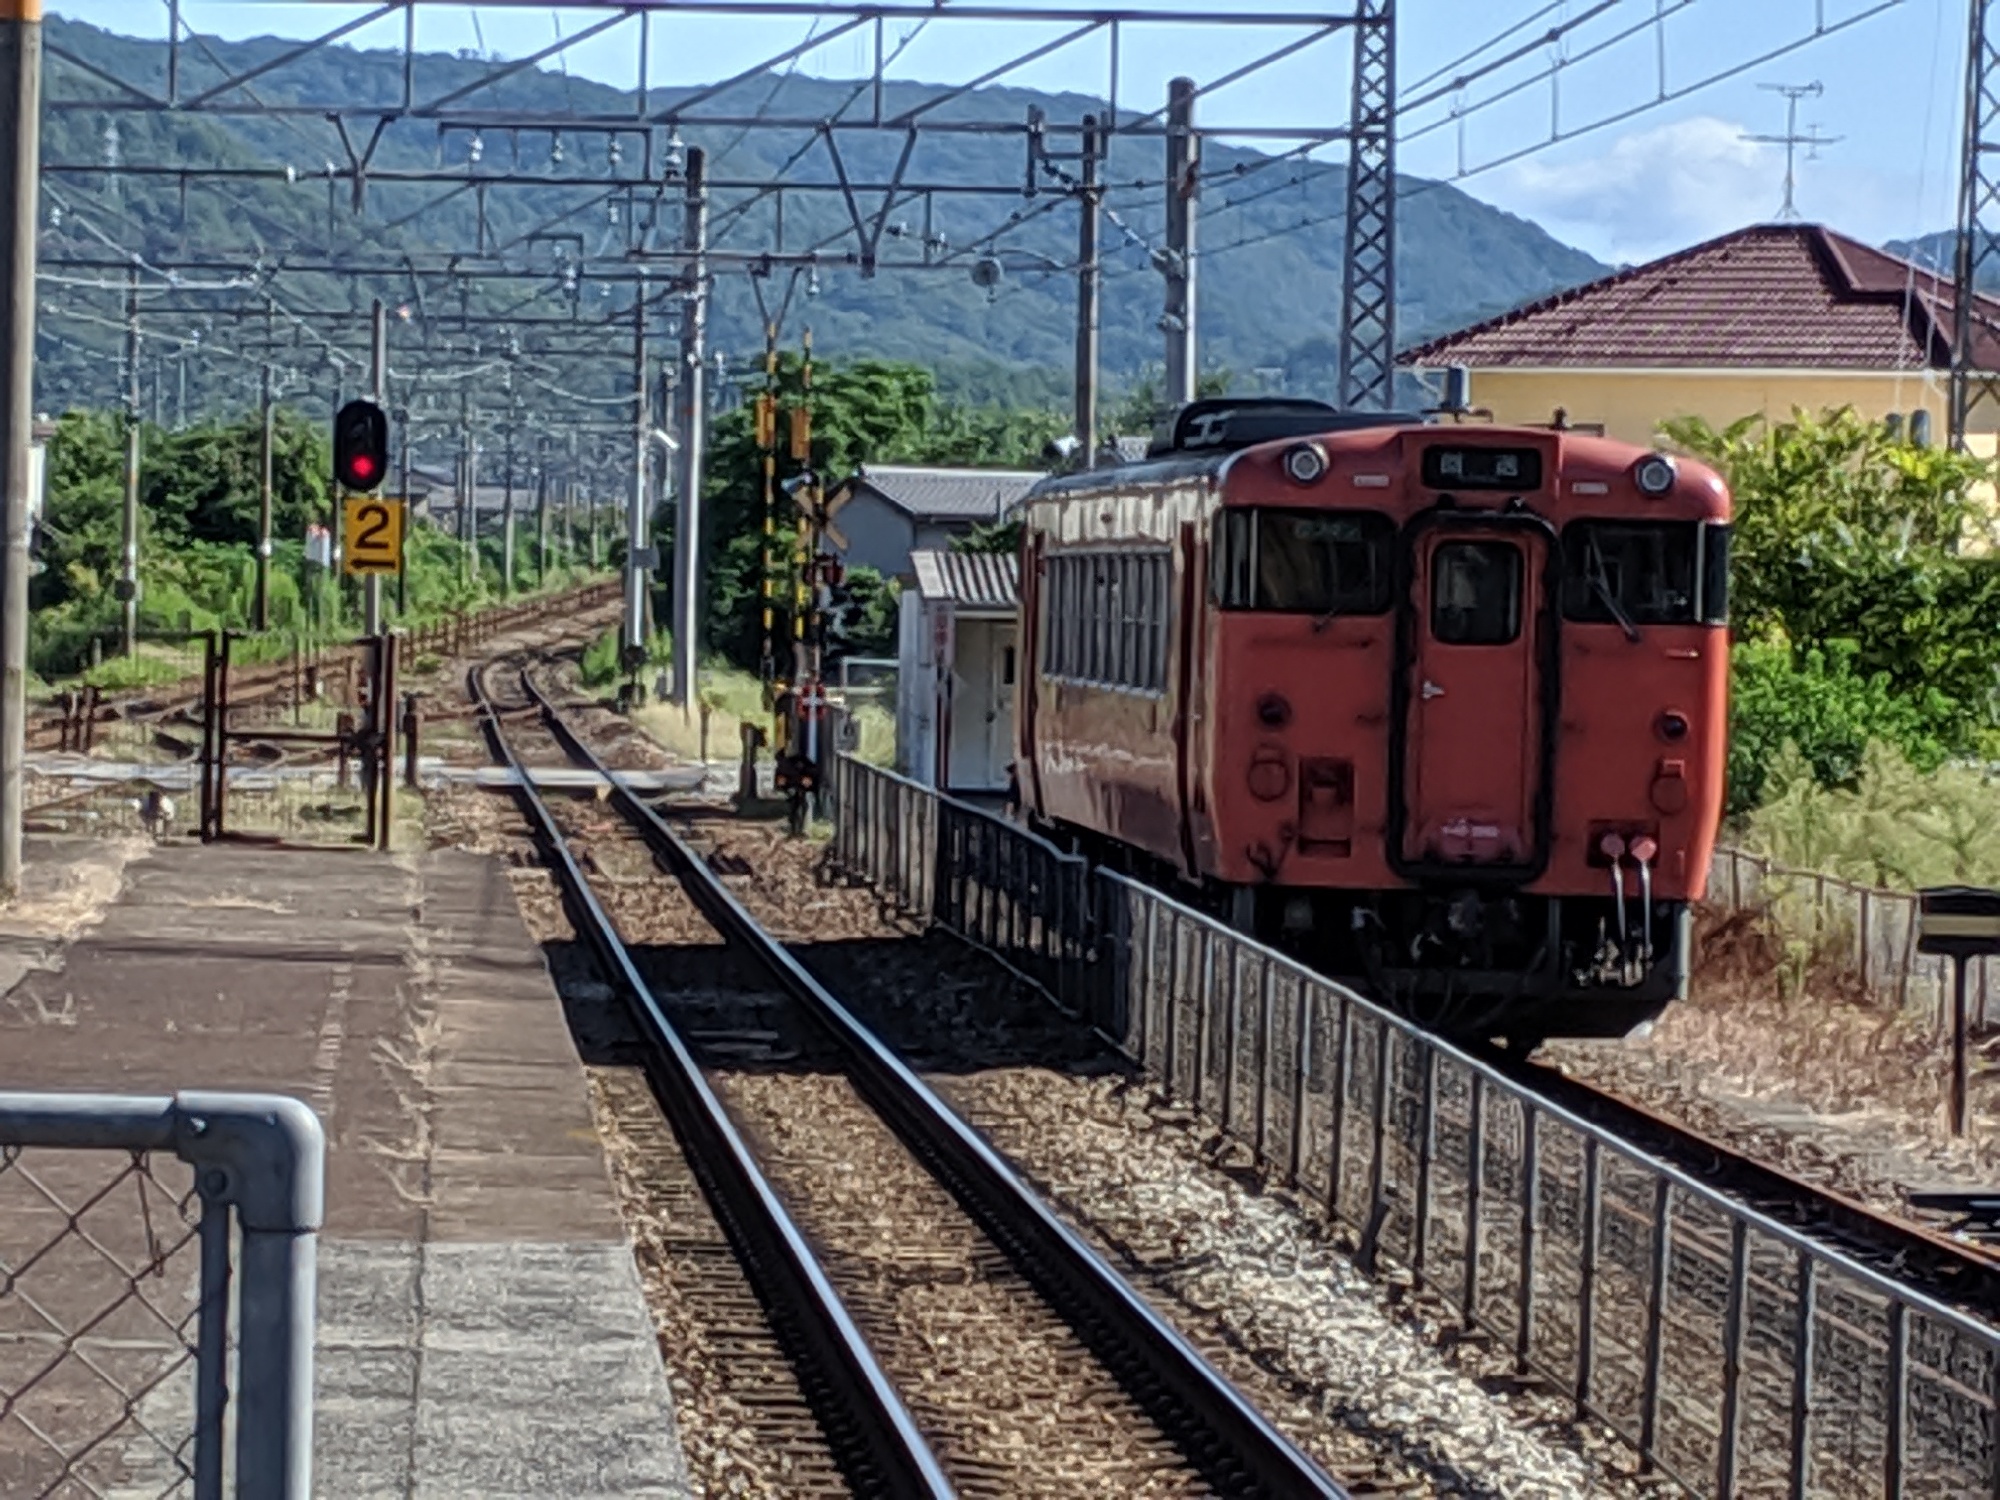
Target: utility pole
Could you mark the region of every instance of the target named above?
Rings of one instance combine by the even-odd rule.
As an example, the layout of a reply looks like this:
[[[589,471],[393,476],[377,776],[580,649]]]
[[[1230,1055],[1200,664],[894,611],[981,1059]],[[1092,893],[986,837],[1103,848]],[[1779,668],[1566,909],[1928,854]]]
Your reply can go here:
[[[464,557],[465,578],[468,583],[477,583],[479,575],[477,511],[476,502],[477,472],[476,450],[471,419],[469,384],[461,387],[460,431],[461,435],[461,481],[458,522]]]
[[[1393,406],[1395,382],[1395,217],[1394,124],[1395,0],[1359,0],[1353,30],[1353,65],[1340,327],[1341,339],[1338,378],[1339,404],[1350,409],[1390,410]]]
[[[1101,267],[1099,257],[1101,202],[1098,186],[1098,160],[1101,147],[1096,116],[1087,115],[1083,118],[1078,266],[1077,332],[1075,366],[1075,434],[1085,467],[1096,467],[1098,439],[1098,376],[1099,372]]]
[[[254,614],[256,629],[261,632],[270,629],[270,573],[273,548],[274,492],[274,398],[272,366],[267,362],[262,366],[260,394],[261,428],[258,543],[256,549],[255,609]]]
[[[397,610],[399,619],[406,617],[408,608],[407,597],[408,575],[407,555],[410,529],[414,519],[411,500],[413,460],[410,413],[407,405],[398,410],[400,487],[404,511],[397,578]]]
[[[1194,130],[1193,115],[1197,84],[1185,76],[1170,82],[1166,142],[1166,248],[1157,261],[1166,278],[1165,305],[1160,325],[1165,334],[1165,405],[1170,410],[1194,401],[1197,387],[1196,298],[1195,252],[1200,166],[1199,142]]]
[[[1817,125],[1809,126],[1807,133],[1801,134],[1797,127],[1798,104],[1801,99],[1819,97],[1823,92],[1823,86],[1818,80],[1802,85],[1759,84],[1761,89],[1782,94],[1787,102],[1786,130],[1782,136],[1747,134],[1741,138],[1748,142],[1781,145],[1785,148],[1786,165],[1782,204],[1778,218],[1784,222],[1796,221],[1800,218],[1795,201],[1796,176],[1795,171],[1796,150],[1801,145],[1807,146],[1807,160],[1817,160],[1817,146],[1835,143],[1842,138],[1821,136]]]
[[[504,598],[511,598],[515,591],[515,434],[518,423],[518,404],[513,389],[510,369],[508,378],[509,398],[507,423],[503,441],[505,470],[503,497],[502,556],[502,593]]]
[[[38,3],[0,5],[0,252],[8,279],[6,296],[0,299],[0,357],[5,357],[4,398],[0,400],[0,494],[4,497],[4,552],[0,554],[0,732],[0,895],[17,895],[21,884],[29,577],[30,477],[32,441],[41,60],[42,37]]]
[[[682,312],[679,383],[680,401],[680,470],[675,542],[677,579],[674,600],[672,701],[686,710],[694,701],[698,653],[700,560],[700,502],[703,483],[706,412],[706,364],[704,346],[708,296],[706,252],[708,198],[705,177],[705,150],[691,146],[687,151],[682,245],[687,254],[687,289]]]
[[[379,297],[373,300],[371,320],[371,398],[379,408],[387,404],[387,328],[384,302]],[[364,634],[378,636],[382,630],[382,587],[380,574],[370,572],[364,582]]]
[[[1949,441],[1954,450],[1966,451],[1968,433],[1976,427],[1989,432],[2000,413],[2000,375],[1985,352],[1996,334],[1994,324],[1977,291],[2000,260],[2000,114],[2000,16],[1988,0],[1971,0],[1954,275],[1955,312],[1949,390]]]
[[[535,509],[536,551],[535,585],[538,590],[546,587],[549,557],[547,438],[540,438],[535,469],[536,491]]]
[[[126,430],[121,573],[118,590],[122,605],[122,653],[129,658],[136,650],[139,584],[139,492],[141,451],[140,329],[138,307],[138,266],[128,266],[125,311]]]
[[[627,521],[627,551],[625,570],[624,664],[628,672],[636,672],[645,655],[645,594],[648,559],[647,465],[650,440],[650,414],[646,359],[646,282],[643,273],[635,288],[633,308],[632,393],[634,419],[631,485]]]

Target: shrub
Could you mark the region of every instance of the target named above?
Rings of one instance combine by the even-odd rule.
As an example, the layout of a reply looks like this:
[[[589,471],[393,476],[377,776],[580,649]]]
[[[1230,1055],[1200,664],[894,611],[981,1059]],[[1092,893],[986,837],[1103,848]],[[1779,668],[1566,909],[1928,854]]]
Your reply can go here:
[[[1732,694],[1727,808],[1738,815],[1765,801],[1774,764],[1785,746],[1793,746],[1811,776],[1827,787],[1850,786],[1861,773],[1870,743],[1886,744],[1919,770],[1934,771],[1955,747],[1956,706],[1936,689],[1898,693],[1882,671],[1864,677],[1855,667],[1856,649],[1844,641],[1805,651],[1796,661],[1788,645],[1751,641],[1737,644],[1732,653]]]

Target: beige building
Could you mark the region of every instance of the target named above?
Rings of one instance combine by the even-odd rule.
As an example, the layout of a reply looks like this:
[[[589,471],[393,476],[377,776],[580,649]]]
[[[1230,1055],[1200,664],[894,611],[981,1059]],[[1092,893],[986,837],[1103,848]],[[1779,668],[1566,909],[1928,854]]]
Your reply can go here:
[[[1757,225],[1536,302],[1407,351],[1400,363],[1427,372],[1462,364],[1472,371],[1472,401],[1503,423],[1550,423],[1560,408],[1572,424],[1601,424],[1609,436],[1649,444],[1666,419],[1696,414],[1719,428],[1754,412],[1781,421],[1794,410],[1847,406],[1878,420],[1927,411],[1934,441],[1943,441],[1947,426],[1947,382],[1955,300],[1949,279],[1814,224]],[[1987,406],[1971,447],[1990,456],[1994,450],[1994,408]],[[2000,327],[2000,301],[1980,297],[1983,328]],[[1994,357],[1982,363],[2000,369],[2000,338],[1986,332]]]

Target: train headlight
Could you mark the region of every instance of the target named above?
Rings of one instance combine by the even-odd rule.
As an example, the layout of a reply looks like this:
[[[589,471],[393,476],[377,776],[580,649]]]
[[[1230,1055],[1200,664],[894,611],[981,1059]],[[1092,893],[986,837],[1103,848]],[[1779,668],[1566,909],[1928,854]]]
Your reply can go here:
[[[1296,483],[1303,485],[1315,483],[1325,475],[1328,465],[1326,455],[1316,443],[1307,442],[1294,445],[1285,451],[1282,462],[1287,476]]]
[[[1651,497],[1665,496],[1673,489],[1677,476],[1676,464],[1669,456],[1654,453],[1639,461],[1633,468],[1633,481],[1641,493]]]

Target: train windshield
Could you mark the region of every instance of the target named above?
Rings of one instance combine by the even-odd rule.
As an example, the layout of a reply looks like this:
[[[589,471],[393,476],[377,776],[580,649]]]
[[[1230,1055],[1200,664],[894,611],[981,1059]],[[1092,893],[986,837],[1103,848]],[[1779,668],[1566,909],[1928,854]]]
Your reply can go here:
[[[1564,574],[1563,607],[1565,617],[1573,621],[1617,624],[1630,629],[1647,625],[1721,622],[1725,605],[1727,528],[1691,522],[1651,522],[1588,520],[1573,523],[1563,531]]]
[[[1376,513],[1259,507],[1226,509],[1219,519],[1214,593],[1222,607],[1322,615],[1382,613],[1391,605],[1393,522]]]

